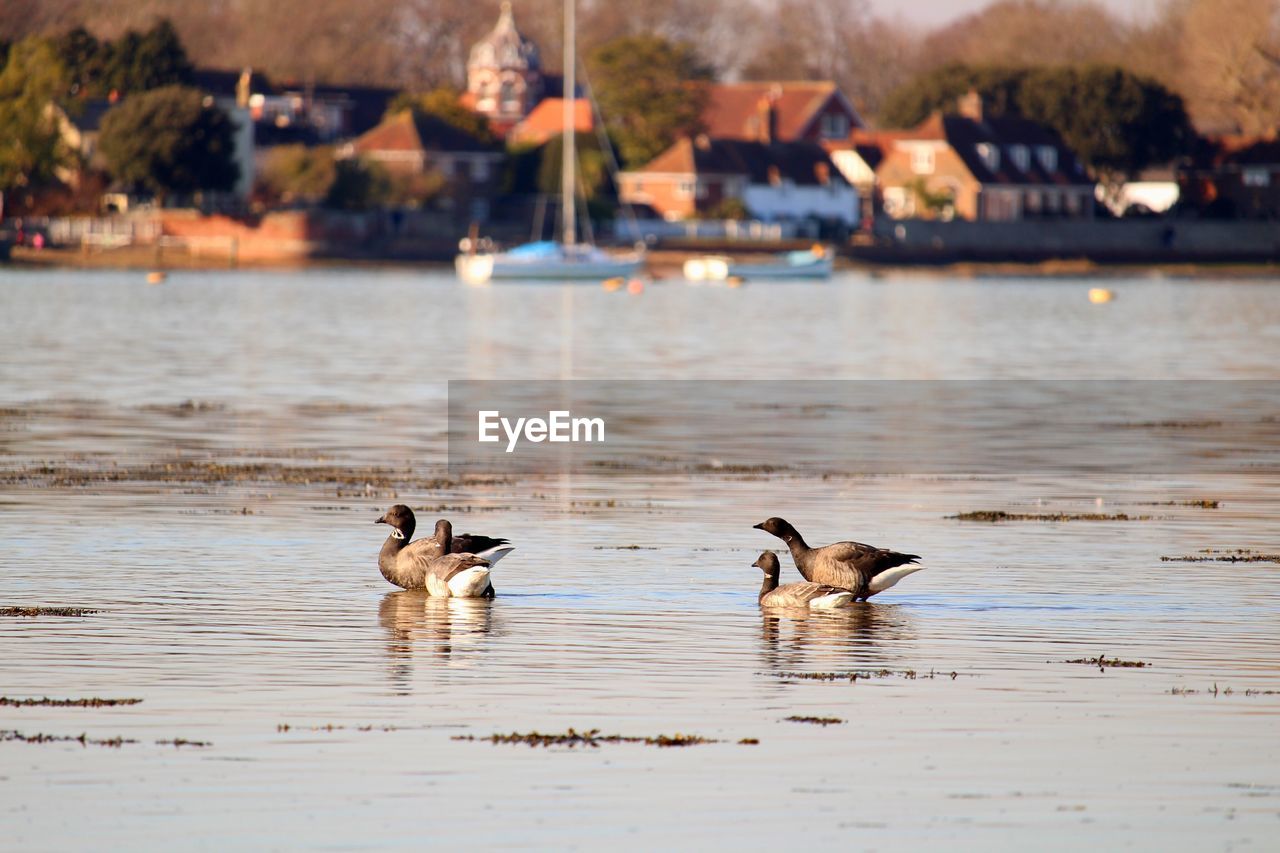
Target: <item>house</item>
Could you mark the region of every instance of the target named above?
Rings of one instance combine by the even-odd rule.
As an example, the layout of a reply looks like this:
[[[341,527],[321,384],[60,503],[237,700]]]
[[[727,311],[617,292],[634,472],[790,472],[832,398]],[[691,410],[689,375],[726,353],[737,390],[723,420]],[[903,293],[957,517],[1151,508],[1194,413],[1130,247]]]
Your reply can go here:
[[[815,220],[846,230],[857,226],[859,211],[858,193],[834,165],[824,148],[815,142],[766,142],[737,139],[722,139],[703,135],[678,141],[643,168],[619,174],[619,196],[625,203],[648,205],[668,220],[679,220],[715,212],[728,200],[740,202],[754,218],[766,221]]]
[[[852,131],[863,127],[864,123],[852,105],[833,82],[825,81],[763,81],[735,83],[714,83],[706,85],[707,100],[702,115],[703,130],[710,138],[776,142],[816,142],[847,139]]]
[[[448,191],[446,195],[454,204],[467,206],[470,219],[482,221],[488,218],[489,202],[496,193],[505,156],[501,149],[462,130],[433,115],[414,110],[405,110],[384,119],[379,125],[338,148],[337,156],[341,158],[358,157],[381,164],[392,176],[407,177],[435,173],[444,178]]]
[[[873,219],[877,185],[876,171],[884,159],[885,153],[904,132],[872,131],[856,128],[847,138],[840,140],[825,140],[821,143],[841,173],[858,191],[861,204],[861,219],[864,224]]]
[[[1075,156],[1052,129],[1023,118],[985,115],[980,96],[972,92],[960,99],[958,114],[935,113],[911,131],[896,133],[876,171],[882,210],[889,218],[960,219],[979,221],[1016,221],[1030,219],[1093,218],[1095,185]]]
[[[52,114],[57,124],[62,141],[67,148],[76,153],[80,164],[96,169],[103,168],[102,158],[96,153],[102,121],[107,111],[115,105],[116,98],[80,101],[70,111],[55,103],[49,103],[46,114]],[[77,186],[80,176],[80,167],[72,168],[59,167],[57,178],[70,186]]]
[[[562,135],[564,131],[564,98],[543,98],[527,116],[515,125],[507,136],[507,142],[527,146],[538,146],[544,144],[552,138]],[[573,102],[573,130],[577,133],[593,133],[596,128],[590,102],[582,97]]]
[[[1177,178],[1184,206],[1197,211],[1207,217],[1264,220],[1280,218],[1280,137],[1273,131],[1260,137],[1224,136],[1207,139],[1188,165],[1179,171]]]
[[[194,82],[197,87],[216,98],[225,109],[233,105],[244,110],[253,126],[255,144],[260,147],[284,144],[325,144],[364,133],[379,123],[398,91],[389,88],[365,86],[339,86],[296,81],[274,82],[250,68],[237,71],[204,68],[195,71]]]

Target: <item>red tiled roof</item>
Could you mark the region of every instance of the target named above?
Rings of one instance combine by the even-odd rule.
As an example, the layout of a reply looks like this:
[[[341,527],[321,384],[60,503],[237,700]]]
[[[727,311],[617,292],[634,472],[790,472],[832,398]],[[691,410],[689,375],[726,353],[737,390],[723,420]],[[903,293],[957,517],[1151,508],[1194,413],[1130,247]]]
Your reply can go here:
[[[636,172],[641,174],[722,175],[743,175],[756,184],[769,183],[773,172],[799,186],[823,184],[828,180],[845,181],[822,146],[812,142],[787,142],[767,144],[755,141],[735,139],[718,139],[701,136],[694,140],[683,138]]]
[[[391,151],[407,152],[428,151],[480,152],[494,150],[492,146],[466,132],[451,125],[433,115],[406,110],[387,119],[355,140],[352,145],[356,152]]]
[[[803,135],[826,103],[839,94],[836,85],[829,81],[762,81],[756,82],[707,84],[708,99],[702,117],[706,132],[710,137],[761,140],[762,105],[772,99],[777,121],[777,140],[792,141]]]
[[[527,116],[512,129],[510,137],[513,141],[540,144],[563,133],[564,98],[544,98]],[[591,133],[595,126],[590,102],[579,97],[573,103],[573,121],[575,133]]]

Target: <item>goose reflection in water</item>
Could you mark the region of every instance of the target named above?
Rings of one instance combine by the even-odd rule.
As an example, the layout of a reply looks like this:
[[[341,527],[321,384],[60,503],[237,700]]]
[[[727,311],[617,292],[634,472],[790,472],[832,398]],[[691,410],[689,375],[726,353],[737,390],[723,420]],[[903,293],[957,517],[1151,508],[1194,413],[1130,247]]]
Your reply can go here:
[[[833,671],[904,666],[907,662],[897,659],[894,644],[915,637],[909,614],[901,606],[859,603],[854,606],[827,611],[783,608],[767,608],[762,611],[762,648],[766,671]]]
[[[434,597],[422,589],[388,592],[379,603],[378,622],[387,632],[387,651],[391,667],[391,677],[399,692],[409,692],[415,653],[449,667],[468,667],[474,664],[474,653],[483,648],[483,640],[493,629],[493,606],[490,600]]]

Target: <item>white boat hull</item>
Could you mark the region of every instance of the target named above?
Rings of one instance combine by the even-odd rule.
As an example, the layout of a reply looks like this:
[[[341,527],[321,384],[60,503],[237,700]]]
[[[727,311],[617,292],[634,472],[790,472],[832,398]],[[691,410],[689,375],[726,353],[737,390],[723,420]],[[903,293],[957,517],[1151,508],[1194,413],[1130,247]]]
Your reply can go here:
[[[586,281],[599,282],[614,278],[628,278],[638,274],[644,261],[637,256],[614,257],[594,252],[586,257],[532,258],[528,259],[507,257],[502,253],[465,254],[457,256],[455,264],[459,277],[470,284],[482,284],[491,281]]]
[[[706,256],[688,259],[683,266],[684,277],[691,281],[723,281],[731,279],[756,280],[811,279],[825,279],[831,276],[833,268],[833,258],[828,254],[805,263],[790,263],[783,261],[755,263],[738,263],[725,256]]]

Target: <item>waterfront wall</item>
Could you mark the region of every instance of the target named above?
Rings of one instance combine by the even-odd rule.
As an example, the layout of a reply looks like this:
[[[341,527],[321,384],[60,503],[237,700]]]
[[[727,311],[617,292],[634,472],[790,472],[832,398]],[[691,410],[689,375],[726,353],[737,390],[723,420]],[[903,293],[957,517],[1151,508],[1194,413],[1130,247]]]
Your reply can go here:
[[[853,251],[874,260],[876,255],[896,256],[900,259],[951,261],[1027,261],[1057,258],[1085,258],[1104,262],[1257,261],[1280,260],[1280,222],[1139,219],[1135,220],[1055,221],[1000,223],[879,219],[874,224],[875,245]]]

